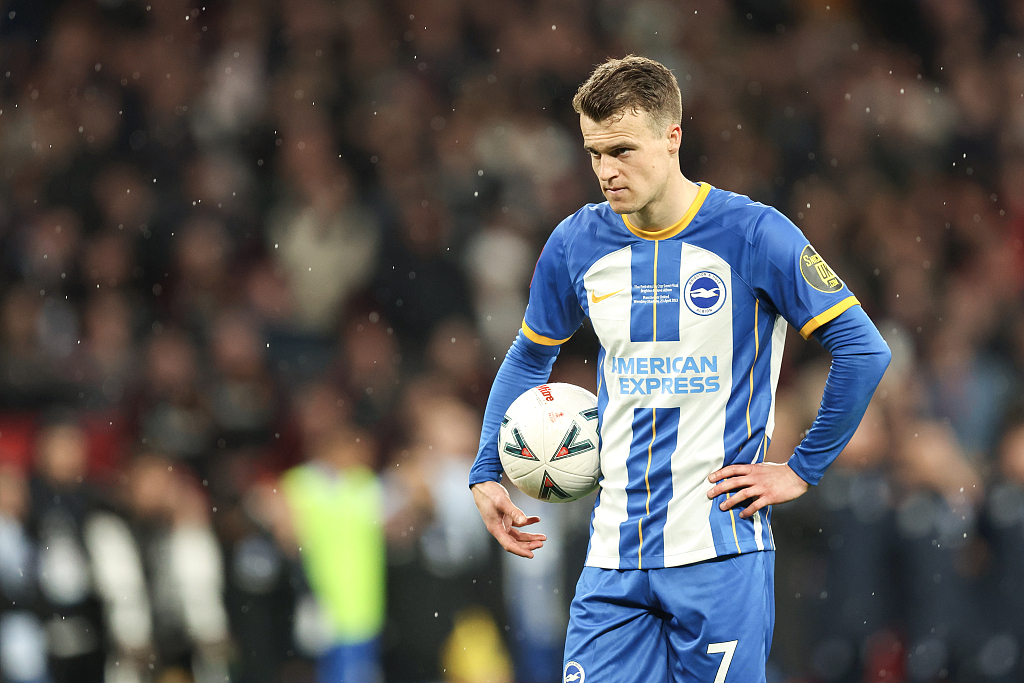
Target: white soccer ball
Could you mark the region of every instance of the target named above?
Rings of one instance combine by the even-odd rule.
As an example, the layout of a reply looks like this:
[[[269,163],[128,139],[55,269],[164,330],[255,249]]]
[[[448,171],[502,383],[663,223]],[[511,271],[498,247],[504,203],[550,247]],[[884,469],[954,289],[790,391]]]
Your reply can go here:
[[[532,388],[516,399],[507,410],[499,431],[498,449],[502,465],[506,474],[519,489],[531,497],[548,502],[570,502],[582,498],[596,489],[600,478],[600,468],[597,399],[593,394],[577,386],[563,383],[553,383]]]

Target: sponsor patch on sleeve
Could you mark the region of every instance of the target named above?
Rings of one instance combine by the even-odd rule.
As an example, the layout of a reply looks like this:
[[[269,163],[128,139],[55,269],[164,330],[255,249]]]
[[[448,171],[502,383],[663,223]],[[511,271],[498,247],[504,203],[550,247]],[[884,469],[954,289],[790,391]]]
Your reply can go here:
[[[819,291],[827,293],[833,293],[842,289],[843,283],[838,276],[811,245],[807,245],[800,254],[800,270],[803,277],[810,286]]]

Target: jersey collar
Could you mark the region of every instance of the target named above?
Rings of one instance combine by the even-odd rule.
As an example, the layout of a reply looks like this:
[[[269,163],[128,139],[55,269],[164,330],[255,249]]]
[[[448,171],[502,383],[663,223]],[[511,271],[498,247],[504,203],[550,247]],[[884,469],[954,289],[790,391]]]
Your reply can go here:
[[[709,184],[701,182],[699,186],[698,194],[682,218],[673,225],[657,230],[643,230],[632,225],[626,215],[622,215],[626,228],[635,235],[641,238],[651,240],[659,240],[673,237],[686,228],[698,212],[709,193],[711,188]]]

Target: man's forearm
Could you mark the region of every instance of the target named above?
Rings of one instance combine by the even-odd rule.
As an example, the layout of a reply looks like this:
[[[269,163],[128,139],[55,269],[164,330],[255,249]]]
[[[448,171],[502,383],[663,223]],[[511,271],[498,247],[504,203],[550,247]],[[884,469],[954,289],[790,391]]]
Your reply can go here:
[[[471,470],[469,482],[470,486],[483,481],[500,481],[502,470],[497,447],[498,433],[504,414],[513,401],[530,388],[545,383],[549,378],[551,369],[559,350],[559,346],[544,346],[528,340],[520,332],[510,348],[495,377],[486,405],[477,457]]]
[[[811,428],[790,459],[788,464],[798,476],[811,484],[817,484],[827,468],[840,453],[852,437],[891,358],[891,352],[874,325],[860,306],[854,306],[832,321],[815,331],[814,335],[832,355],[832,361],[818,414]]]

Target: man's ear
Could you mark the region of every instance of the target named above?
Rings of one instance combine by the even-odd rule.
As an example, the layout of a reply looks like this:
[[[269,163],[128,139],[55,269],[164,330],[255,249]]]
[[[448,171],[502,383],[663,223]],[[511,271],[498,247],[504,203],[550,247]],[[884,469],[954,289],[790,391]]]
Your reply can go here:
[[[668,129],[666,138],[668,146],[668,151],[670,154],[674,154],[678,152],[681,146],[682,138],[682,130],[680,124],[672,124]]]

